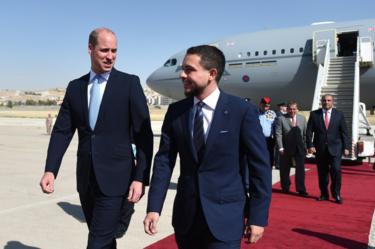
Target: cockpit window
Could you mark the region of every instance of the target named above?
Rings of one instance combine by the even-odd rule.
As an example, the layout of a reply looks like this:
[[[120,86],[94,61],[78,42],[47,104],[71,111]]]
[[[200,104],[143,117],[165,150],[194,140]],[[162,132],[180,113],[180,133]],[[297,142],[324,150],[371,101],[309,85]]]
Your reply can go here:
[[[168,60],[164,63],[164,67],[169,67],[171,63],[171,60],[170,59]]]
[[[175,66],[177,63],[177,59],[175,58],[171,58],[173,59],[169,59],[164,63],[164,67],[166,67]]]

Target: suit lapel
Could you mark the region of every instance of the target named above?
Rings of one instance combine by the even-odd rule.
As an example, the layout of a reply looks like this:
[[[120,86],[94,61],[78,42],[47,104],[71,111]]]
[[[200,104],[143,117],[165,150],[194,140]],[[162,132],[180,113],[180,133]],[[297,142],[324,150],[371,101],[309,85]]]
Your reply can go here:
[[[184,136],[190,150],[193,156],[195,161],[198,162],[198,158],[197,153],[193,145],[192,134],[192,125],[193,109],[194,103],[193,98],[191,98],[186,102],[188,106],[186,108],[187,112],[186,110],[184,114],[182,117],[182,127],[184,131]]]
[[[296,114],[296,123],[297,127],[302,127],[302,119],[300,115],[298,114]]]
[[[85,120],[85,122],[90,129],[88,113],[88,95],[87,91],[89,82],[89,75],[91,74],[88,74],[84,76],[81,83],[80,82],[81,90],[80,92],[81,96],[81,101],[83,113]]]
[[[321,126],[321,128],[322,126],[324,130],[327,130],[325,126],[325,124],[323,114],[323,109],[319,109],[318,115],[319,117],[320,122],[319,122]]]
[[[335,121],[337,115],[335,114],[337,114],[334,108],[331,109],[331,114],[330,118],[329,122],[330,120],[328,127],[327,131],[332,125],[332,122],[336,122]]]

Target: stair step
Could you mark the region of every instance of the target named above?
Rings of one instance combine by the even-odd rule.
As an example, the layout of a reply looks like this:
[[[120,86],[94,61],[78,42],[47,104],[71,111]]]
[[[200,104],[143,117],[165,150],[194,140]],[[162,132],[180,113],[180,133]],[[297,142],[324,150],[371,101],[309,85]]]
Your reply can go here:
[[[330,71],[329,70],[328,75],[332,75],[347,76],[354,76],[354,72],[350,72],[336,71]]]
[[[352,72],[335,71],[329,71],[328,74],[330,76],[336,75],[341,76],[349,76],[354,77],[354,73]]]
[[[349,84],[354,85],[354,79],[340,79],[328,78],[327,81],[327,83],[332,83],[336,82],[338,84]]]
[[[326,86],[334,86],[338,85],[336,86],[348,87],[352,88],[355,86],[352,83],[348,82],[342,82],[332,81],[328,81]]]
[[[322,89],[322,94],[330,94],[334,96],[343,97],[348,97],[353,98],[353,93],[348,91],[344,91],[328,89]]]
[[[331,83],[332,84],[328,84],[323,87],[323,88],[327,88],[331,89],[335,88],[336,89],[346,89],[351,90],[355,87],[351,84],[339,84],[341,83],[337,84]]]
[[[327,81],[345,82],[354,82],[354,77],[331,77],[333,76],[329,77],[328,76]]]
[[[333,57],[332,56],[331,61],[354,61],[356,60],[356,56],[346,56],[344,57]]]
[[[328,71],[329,74],[345,74],[354,75],[355,73],[355,71],[351,69],[334,68],[333,68],[330,68]]]

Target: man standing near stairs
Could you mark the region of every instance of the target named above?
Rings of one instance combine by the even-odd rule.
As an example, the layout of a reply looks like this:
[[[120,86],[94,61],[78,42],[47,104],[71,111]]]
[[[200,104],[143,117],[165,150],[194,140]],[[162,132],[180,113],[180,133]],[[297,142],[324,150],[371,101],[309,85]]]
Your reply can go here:
[[[316,153],[316,158],[318,170],[319,184],[321,195],[316,199],[319,201],[329,200],[328,190],[329,174],[331,178],[331,183],[330,188],[332,197],[334,198],[336,203],[341,204],[343,203],[340,193],[341,185],[341,158],[344,151],[345,156],[349,156],[350,145],[349,136],[343,113],[333,107],[333,95],[327,94],[322,96],[321,102],[322,108],[311,112],[307,125],[306,138],[308,153]]]

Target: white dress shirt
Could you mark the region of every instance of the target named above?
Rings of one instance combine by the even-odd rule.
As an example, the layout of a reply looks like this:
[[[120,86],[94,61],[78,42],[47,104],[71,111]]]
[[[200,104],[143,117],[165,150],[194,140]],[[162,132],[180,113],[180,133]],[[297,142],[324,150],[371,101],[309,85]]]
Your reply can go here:
[[[209,133],[210,128],[212,121],[215,109],[220,95],[220,91],[217,87],[212,93],[203,100],[201,101],[205,104],[202,108],[203,116],[203,124],[205,139],[206,140]],[[197,107],[197,104],[200,100],[195,97],[194,98],[194,105],[192,119],[192,129],[191,134],[193,137],[194,122],[194,118]]]

